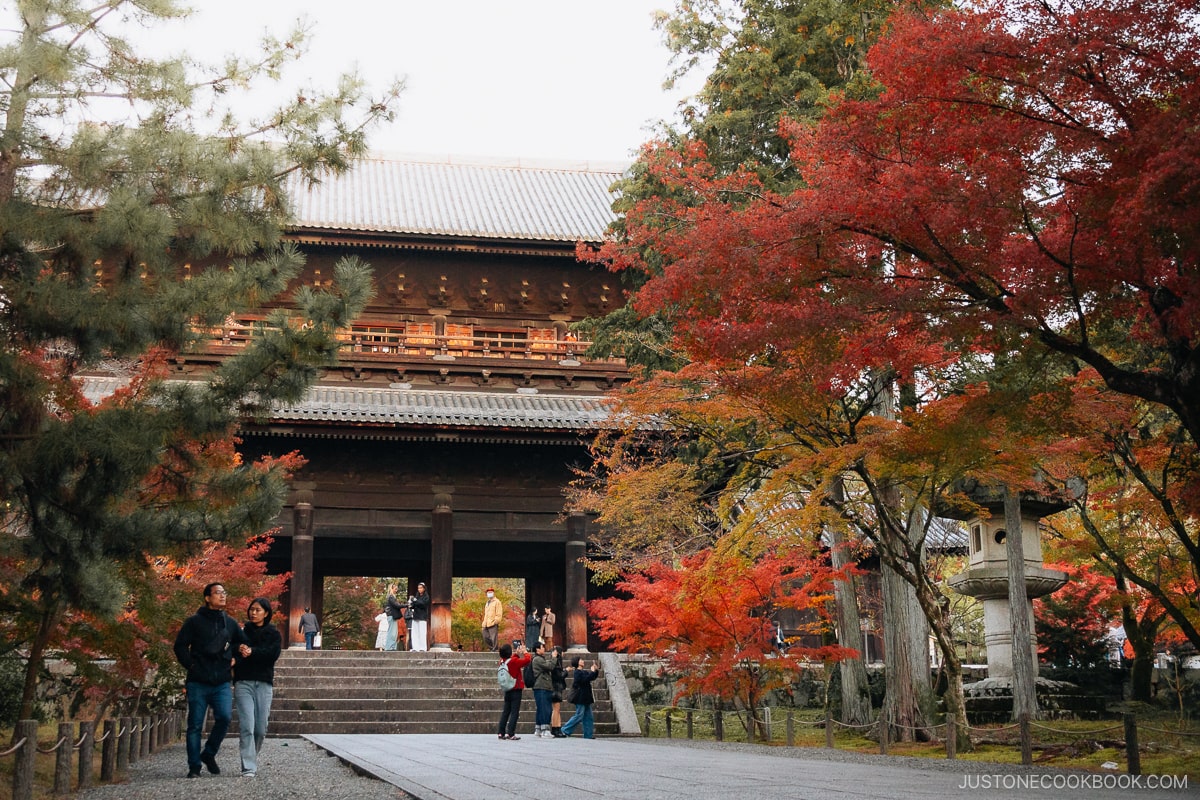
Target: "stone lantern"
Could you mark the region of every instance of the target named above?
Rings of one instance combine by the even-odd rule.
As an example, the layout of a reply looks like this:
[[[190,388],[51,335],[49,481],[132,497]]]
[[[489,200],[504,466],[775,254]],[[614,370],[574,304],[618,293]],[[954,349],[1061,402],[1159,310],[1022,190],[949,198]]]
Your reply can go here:
[[[967,528],[969,560],[967,569],[949,579],[950,586],[957,592],[977,598],[982,602],[989,678],[1011,680],[1013,673],[1013,647],[1009,600],[1009,580],[1006,543],[1012,532],[1005,530],[1003,492],[998,488],[970,485],[962,487],[973,501],[988,512],[988,517],[958,515],[951,509],[939,509],[939,515],[963,520]],[[1068,508],[1067,504],[1044,495],[1021,493],[1021,535],[1030,631],[1029,652],[1037,675],[1037,647],[1034,629],[1032,599],[1055,592],[1067,582],[1067,574],[1044,568],[1038,524],[1039,520]]]

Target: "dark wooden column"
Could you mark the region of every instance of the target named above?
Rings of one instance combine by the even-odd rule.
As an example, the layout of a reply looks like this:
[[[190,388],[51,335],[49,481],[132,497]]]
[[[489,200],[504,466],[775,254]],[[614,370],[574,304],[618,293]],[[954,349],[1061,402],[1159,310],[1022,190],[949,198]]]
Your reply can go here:
[[[313,528],[313,506],[307,502],[296,502],[293,512],[294,520],[292,540],[292,574],[289,587],[289,610],[287,628],[285,641],[292,646],[304,647],[304,638],[296,631],[300,616],[305,608],[313,606],[313,559],[314,555]]]
[[[450,504],[450,494],[436,494],[434,510],[432,514],[431,565],[429,584],[431,599],[431,616],[429,630],[429,650],[452,651],[452,620],[451,613],[453,570],[453,514]]]
[[[567,539],[565,557],[565,594],[563,611],[566,623],[566,634],[565,643],[568,651],[586,651],[588,639],[588,623],[585,605],[587,590],[587,572],[583,561],[586,551],[586,516],[581,514],[570,514],[567,519]]]

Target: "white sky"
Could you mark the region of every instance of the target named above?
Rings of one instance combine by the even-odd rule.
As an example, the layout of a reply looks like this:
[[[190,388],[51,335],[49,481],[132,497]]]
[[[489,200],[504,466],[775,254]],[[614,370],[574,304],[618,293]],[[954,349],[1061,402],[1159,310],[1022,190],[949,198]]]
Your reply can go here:
[[[212,61],[231,53],[248,55],[266,30],[283,37],[301,16],[315,23],[309,54],[289,69],[288,75],[331,86],[333,76],[355,67],[373,86],[382,87],[397,75],[408,79],[395,122],[371,134],[371,149],[375,152],[602,162],[628,161],[649,136],[647,125],[672,116],[685,90],[664,91],[661,86],[668,72],[669,53],[652,23],[653,10],[671,8],[673,0],[246,0],[198,0],[196,14],[186,25],[186,48],[201,60]],[[158,35],[158,45],[175,39]]]

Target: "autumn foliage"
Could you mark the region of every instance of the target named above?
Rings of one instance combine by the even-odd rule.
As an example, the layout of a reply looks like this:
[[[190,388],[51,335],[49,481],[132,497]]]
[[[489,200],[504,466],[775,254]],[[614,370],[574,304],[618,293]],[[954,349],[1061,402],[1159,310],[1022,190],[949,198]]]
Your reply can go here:
[[[781,652],[776,649],[773,612],[783,608],[804,611],[812,621],[806,633],[821,634],[830,628],[824,611],[831,598],[833,573],[818,554],[806,556],[773,548],[752,557],[729,540],[681,560],[678,566],[660,562],[646,567],[616,583],[621,597],[593,600],[587,608],[599,634],[616,650],[633,653],[649,652],[664,659],[670,674],[678,679],[678,695],[696,698],[710,696],[743,712],[757,707],[766,693],[791,683],[805,662],[831,662],[856,654],[835,646],[792,646]],[[748,732],[752,723],[744,716]]]
[[[835,98],[821,119],[784,122],[799,180],[788,188],[771,187],[754,169],[726,171],[697,139],[651,144],[640,163],[661,190],[632,205],[619,238],[608,243],[598,257],[644,281],[631,301],[640,314],[670,320],[670,348],[691,362],[672,378],[692,388],[695,405],[723,401],[759,410],[758,438],[772,449],[763,471],[792,470],[797,484],[823,490],[838,476],[854,474],[872,499],[880,540],[907,529],[889,519],[890,497],[919,498],[930,509],[945,498],[956,475],[1028,490],[1036,474],[1101,524],[1088,534],[1099,557],[1160,602],[1175,624],[1197,645],[1196,610],[1188,598],[1200,559],[1200,195],[1200,149],[1194,128],[1200,105],[1200,39],[1193,2],[979,0],[962,4],[896,10],[867,58],[875,92]],[[635,388],[646,405],[662,397],[663,377]],[[932,625],[940,612],[925,604]],[[1154,520],[1143,530],[1128,522]]]

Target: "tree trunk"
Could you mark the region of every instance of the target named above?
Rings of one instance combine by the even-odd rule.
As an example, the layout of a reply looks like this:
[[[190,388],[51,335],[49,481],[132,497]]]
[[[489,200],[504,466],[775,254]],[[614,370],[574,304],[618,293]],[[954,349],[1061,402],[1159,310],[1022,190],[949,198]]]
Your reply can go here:
[[[1162,615],[1155,617],[1146,613],[1140,621],[1137,617],[1133,599],[1129,596],[1124,575],[1118,572],[1115,577],[1121,600],[1122,624],[1134,653],[1130,676],[1130,700],[1149,702],[1153,699],[1152,683],[1157,635],[1163,619]]]
[[[914,741],[916,730],[925,728],[929,725],[926,709],[932,709],[933,701],[928,654],[928,623],[915,595],[914,587],[887,565],[882,563],[883,613],[886,670],[884,710],[891,726],[890,738],[894,741]]]
[[[1030,623],[1030,610],[1025,581],[1025,567],[1020,499],[1019,495],[1006,487],[1004,491],[1004,512],[1005,522],[1010,625],[1012,634],[1013,698],[1012,718],[1017,721],[1027,714],[1029,719],[1038,719],[1038,709],[1036,696],[1036,674],[1031,646],[1032,634]]]
[[[63,612],[61,603],[51,600],[43,610],[42,617],[37,630],[31,642],[27,659],[21,700],[17,719],[34,719],[33,715],[39,678],[43,662],[44,654],[52,635],[58,624]]]
[[[842,660],[838,665],[841,682],[841,721],[846,724],[861,725],[870,722],[871,710],[869,684],[864,661],[864,651],[860,624],[861,616],[858,604],[858,587],[854,575],[847,575],[845,580],[836,580],[834,586],[835,605],[837,616],[839,645],[859,652],[857,657]],[[840,571],[852,562],[846,551],[845,541],[841,531],[834,525],[828,528],[832,567]]]

